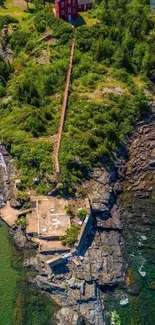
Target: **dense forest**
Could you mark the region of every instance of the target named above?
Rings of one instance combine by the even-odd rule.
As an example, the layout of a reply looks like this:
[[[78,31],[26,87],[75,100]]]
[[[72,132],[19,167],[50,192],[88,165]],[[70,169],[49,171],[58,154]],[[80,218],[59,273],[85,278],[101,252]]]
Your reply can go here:
[[[155,38],[154,27],[155,21],[148,0],[97,0],[91,10],[87,13],[90,23],[84,21],[80,24],[75,21],[76,33],[76,42],[71,86],[67,113],[60,154],[61,172],[61,179],[64,187],[69,193],[73,193],[76,185],[84,181],[88,176],[94,165],[100,165],[105,161],[113,161],[114,153],[125,140],[126,136],[132,129],[134,122],[149,110],[149,102],[152,98],[151,87],[155,80]],[[3,38],[3,45],[12,51],[14,59],[11,65],[0,56],[0,112],[1,116],[0,127],[0,141],[5,144],[13,156],[17,167],[20,171],[23,186],[36,186],[33,181],[34,177],[39,177],[40,181],[36,188],[39,193],[46,193],[52,188],[53,162],[53,141],[57,130],[68,62],[72,35],[71,30],[71,25],[55,17],[49,4],[43,2],[35,1],[35,7],[28,9],[28,14],[16,22],[17,29]],[[13,17],[0,15],[0,28],[12,22]],[[50,29],[53,36],[50,41],[39,41],[40,35]]]

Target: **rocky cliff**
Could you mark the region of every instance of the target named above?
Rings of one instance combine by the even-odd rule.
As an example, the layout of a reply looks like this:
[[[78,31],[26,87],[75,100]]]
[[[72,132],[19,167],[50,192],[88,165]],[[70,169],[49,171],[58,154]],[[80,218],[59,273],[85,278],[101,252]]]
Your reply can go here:
[[[127,161],[122,159],[120,163],[108,170],[104,168],[95,168],[91,175],[91,180],[84,185],[90,200],[94,222],[94,226],[92,231],[83,247],[78,265],[71,261],[69,263],[58,268],[54,268],[47,279],[38,276],[36,280],[39,285],[56,297],[61,304],[73,311],[87,323],[94,325],[103,325],[105,321],[104,318],[104,302],[106,298],[106,288],[116,285],[120,283],[124,283],[124,278],[125,268],[123,260],[123,233],[126,227],[123,220],[120,219],[124,217],[124,208],[121,204],[119,197],[122,187],[129,205],[128,194],[141,198],[150,196],[154,188],[155,166],[155,116],[153,113],[149,118],[137,124],[129,143],[128,153],[128,157]],[[64,315],[59,315],[61,324]],[[67,324],[75,324],[72,320]],[[134,289],[128,288],[129,291]],[[143,216],[144,219],[148,217]]]
[[[54,267],[50,270],[45,270],[46,262],[42,260],[40,263],[42,271],[36,278],[34,282],[44,290],[51,294],[64,308],[69,308],[71,313],[75,312],[74,319],[78,315],[76,325],[82,319],[85,324],[100,325],[104,325],[104,299],[106,299],[106,294],[103,289],[104,287],[116,285],[123,281],[124,273],[123,261],[121,248],[123,244],[122,237],[122,228],[120,218],[119,207],[116,201],[119,185],[116,186],[116,180],[118,177],[118,172],[116,168],[112,168],[110,172],[103,168],[95,168],[91,176],[91,180],[85,185],[91,204],[93,219],[93,228],[82,248],[79,253],[79,257],[71,259],[65,264]],[[64,321],[63,314],[59,313],[59,318],[61,318],[60,324]],[[74,323],[70,314],[70,321],[66,324],[73,325]],[[40,276],[43,271],[44,275]],[[45,276],[47,271],[48,276]]]
[[[13,197],[13,185],[14,187],[13,179],[15,175],[15,171],[12,160],[10,156],[4,146],[0,144],[0,207],[4,205],[4,201],[5,202]]]
[[[120,283],[124,283],[125,264],[123,260],[123,245],[124,231],[126,227],[124,220],[124,206],[122,206],[119,196],[123,187],[124,203],[126,200],[130,209],[130,196],[135,197],[142,198],[154,195],[155,167],[155,114],[152,114],[149,118],[137,124],[129,143],[128,154],[128,158],[126,162],[123,158],[116,166],[111,166],[108,170],[103,167],[94,169],[90,176],[90,181],[83,185],[87,191],[91,205],[93,220],[93,228],[81,250],[80,255],[76,261],[72,259],[67,263],[52,269],[47,268],[45,257],[39,256],[34,259],[36,260],[26,261],[25,266],[39,270],[39,275],[31,281],[39,286],[45,291],[49,293],[63,307],[57,315],[57,324],[78,325],[84,324],[93,325],[105,325],[104,312],[104,302],[106,298],[106,291],[109,286],[115,286]],[[147,224],[147,215],[141,214],[145,224]],[[7,189],[2,193],[8,193]],[[4,182],[1,185],[3,188]]]

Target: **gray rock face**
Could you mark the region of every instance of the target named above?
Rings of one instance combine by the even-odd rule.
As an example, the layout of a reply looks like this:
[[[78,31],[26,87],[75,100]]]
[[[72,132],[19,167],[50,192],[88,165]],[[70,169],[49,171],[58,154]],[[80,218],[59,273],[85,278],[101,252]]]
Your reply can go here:
[[[56,318],[58,322],[57,325],[82,325],[84,324],[82,318],[77,314],[79,313],[77,313],[72,310],[68,308],[63,308],[57,313]]]
[[[73,276],[77,279],[89,281],[92,280],[96,281],[100,285],[111,285],[119,282],[122,280],[123,270],[123,261],[120,246],[121,236],[117,230],[107,231],[97,230],[93,241],[91,245],[86,252],[84,256],[84,259],[80,266],[74,268],[72,271]],[[93,296],[91,293],[91,297]]]
[[[28,240],[26,236],[25,235],[25,234],[20,227],[16,228],[10,230],[10,234],[13,236],[14,242],[17,248],[20,249],[26,249],[26,248],[28,249],[37,248],[37,245]]]
[[[97,226],[103,229],[112,230],[120,230],[121,232],[122,226],[120,218],[120,209],[118,205],[114,205],[111,210],[109,218],[103,218],[103,214],[102,213],[97,215],[96,218]]]
[[[16,198],[11,198],[10,203],[11,207],[15,209],[20,209],[21,207],[21,206],[20,202],[15,199]]]
[[[127,191],[132,191],[135,197],[149,197],[152,190],[154,186],[155,180],[155,113],[147,120],[142,122],[136,129],[130,143],[130,158],[126,164],[126,168],[125,177],[127,186],[126,187]]]
[[[0,144],[0,195],[1,201],[5,202],[10,199],[13,198],[13,185],[14,187],[13,180],[12,180],[15,175],[15,171],[11,158],[3,145]]]
[[[41,270],[41,266],[40,263],[41,263],[40,259],[40,255],[38,253],[38,255],[31,257],[30,258],[25,260],[24,263],[24,267],[28,269],[39,271]]]
[[[88,184],[88,193],[91,204],[92,210],[95,213],[99,213],[104,218],[109,218],[110,216],[110,210],[114,204],[115,202],[115,195],[113,187],[114,187],[114,182],[116,179],[116,172],[112,171],[111,174],[105,169],[102,166],[102,169],[96,168],[94,170],[91,174],[91,179]]]
[[[13,236],[15,244],[19,249],[21,249],[25,248],[27,241],[26,237],[22,230],[19,228],[15,230],[11,230],[11,233]]]
[[[51,294],[52,298],[53,298],[60,304],[64,307],[69,308],[68,312],[70,313],[69,310],[72,310],[74,315],[76,315],[76,321],[83,322],[79,324],[94,325],[104,325],[103,304],[100,297],[99,289],[94,281],[88,282],[84,280],[74,279],[76,278],[70,278],[71,274],[71,270],[65,277],[65,274],[62,280],[58,279],[57,281],[57,277],[53,275],[47,278],[39,276],[37,276],[35,280],[33,279],[33,283],[35,283],[41,288],[47,292]],[[65,324],[66,318],[65,320],[62,315],[61,321]],[[71,322],[72,320],[72,314],[71,316]]]

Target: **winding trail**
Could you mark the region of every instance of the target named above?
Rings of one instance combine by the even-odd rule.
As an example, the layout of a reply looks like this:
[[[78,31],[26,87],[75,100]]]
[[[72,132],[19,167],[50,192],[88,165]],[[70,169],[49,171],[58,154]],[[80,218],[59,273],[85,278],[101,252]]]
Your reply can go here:
[[[58,131],[54,147],[54,163],[56,176],[57,182],[60,182],[60,171],[59,158],[59,154],[61,142],[63,127],[64,124],[67,107],[68,98],[70,82],[71,78],[71,74],[73,61],[74,50],[75,44],[75,32],[73,24],[72,26],[72,35],[73,33],[71,48],[70,52],[69,63],[67,71],[65,86],[65,88],[63,96],[63,100],[61,108],[61,114],[60,118]]]

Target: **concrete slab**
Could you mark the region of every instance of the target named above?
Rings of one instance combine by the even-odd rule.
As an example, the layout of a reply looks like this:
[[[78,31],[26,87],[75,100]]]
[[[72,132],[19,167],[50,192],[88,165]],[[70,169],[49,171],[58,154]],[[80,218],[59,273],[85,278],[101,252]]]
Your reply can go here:
[[[35,207],[33,208],[32,206],[32,215],[27,218],[28,224],[27,229],[27,233],[35,233],[37,232],[39,237],[44,239],[49,238],[58,238],[63,235],[65,234],[66,229],[70,227],[70,217],[66,214],[66,210],[65,207],[68,206],[68,201],[61,198],[59,200],[57,197],[33,196],[31,198],[31,202],[34,204],[30,205]]]

